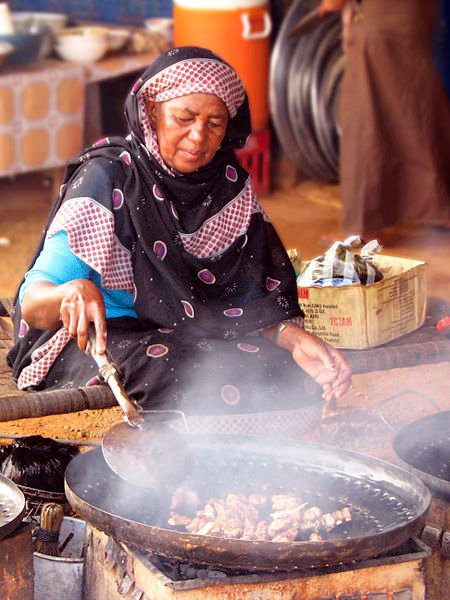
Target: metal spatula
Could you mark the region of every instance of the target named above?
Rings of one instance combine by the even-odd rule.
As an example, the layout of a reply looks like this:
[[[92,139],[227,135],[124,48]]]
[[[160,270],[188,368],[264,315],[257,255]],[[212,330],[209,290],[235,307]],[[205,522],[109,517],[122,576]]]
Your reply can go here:
[[[170,424],[171,417],[166,423],[159,418],[171,411],[145,411],[143,415],[145,420],[144,424],[138,427],[131,427],[125,422],[114,425],[104,435],[102,446],[103,456],[112,470],[123,479],[138,486],[149,488],[168,487],[174,487],[184,481],[192,470],[192,455],[186,435],[173,429]]]
[[[144,487],[153,488],[163,486],[174,486],[184,480],[192,468],[192,457],[184,433],[189,431],[184,413],[174,410],[157,410],[143,411],[141,406],[127,394],[120,379],[118,370],[106,353],[99,355],[95,349],[95,333],[91,328],[87,350],[99,366],[99,373],[111,389],[124,413],[124,422],[112,426],[104,435],[102,443],[102,451],[107,464],[115,473],[128,482]]]
[[[144,418],[140,415],[142,408],[134,399],[130,398],[126,392],[120,379],[118,371],[116,367],[109,357],[107,353],[99,354],[96,351],[96,340],[94,328],[92,326],[89,331],[89,340],[86,349],[86,353],[90,354],[97,364],[99,368],[99,373],[102,379],[108,384],[123,412],[125,421],[132,427],[138,427],[144,423]]]

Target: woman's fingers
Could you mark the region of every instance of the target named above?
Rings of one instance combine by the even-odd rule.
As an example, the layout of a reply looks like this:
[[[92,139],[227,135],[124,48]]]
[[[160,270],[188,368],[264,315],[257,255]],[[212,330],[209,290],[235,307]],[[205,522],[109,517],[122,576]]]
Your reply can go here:
[[[347,391],[351,383],[351,369],[342,354],[334,348],[322,340],[312,335],[305,335],[304,333],[293,351],[293,358],[314,380],[323,387],[323,397],[325,400],[338,399]]]
[[[323,392],[322,396],[325,401],[327,401],[331,400],[334,396],[334,392],[331,384],[327,383],[326,383],[322,385]]]
[[[345,359],[342,354],[338,353],[334,348],[333,351],[336,355],[335,360],[337,367],[337,376],[333,384],[334,391],[336,398],[343,396],[350,386],[352,382],[352,372],[350,367]]]
[[[85,352],[89,338],[89,329],[90,321],[86,318],[86,314],[83,310],[79,316],[78,320],[77,333],[77,337],[78,347]]]
[[[107,331],[105,318],[103,312],[99,310],[98,305],[89,307],[84,311],[80,313],[78,321],[77,333],[78,345],[81,350],[85,351],[90,337],[89,330],[92,323],[95,333],[95,350],[97,354],[102,354],[106,352]]]
[[[106,352],[107,340],[107,334],[106,323],[104,319],[99,316],[94,320],[94,324],[96,335],[96,351],[98,354],[102,354]]]
[[[60,306],[61,320],[73,338],[77,339],[77,343],[80,349],[85,351],[89,340],[89,328],[93,322],[96,338],[96,352],[102,355],[106,350],[106,339],[107,335],[106,318],[104,302],[101,292],[94,283],[88,280],[75,280],[66,288],[66,294],[62,300]]]
[[[351,384],[351,371],[338,365],[338,366],[330,381],[331,389],[330,393],[332,397],[338,399],[344,395],[349,388]]]
[[[75,337],[77,338],[78,347],[85,352],[86,350],[90,336],[89,331],[92,321],[95,334],[95,350],[97,354],[101,354],[105,353],[107,340],[106,323],[99,317],[93,320],[87,318],[86,313],[82,312],[79,317],[77,329]]]
[[[76,299],[69,297],[62,300],[60,309],[61,319],[65,328],[69,331],[69,333],[73,338],[77,337],[78,321],[78,305]]]

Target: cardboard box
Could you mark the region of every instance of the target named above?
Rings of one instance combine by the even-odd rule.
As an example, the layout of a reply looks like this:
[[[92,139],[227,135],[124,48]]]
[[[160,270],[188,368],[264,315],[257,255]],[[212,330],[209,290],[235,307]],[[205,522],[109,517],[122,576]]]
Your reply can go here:
[[[305,313],[305,329],[314,333],[335,347],[350,349],[365,349],[379,346],[418,329],[424,322],[426,314],[426,263],[422,261],[378,255],[374,262],[386,276],[382,281],[366,286],[358,284],[340,287],[298,287],[299,302]],[[294,267],[298,267],[293,260]]]

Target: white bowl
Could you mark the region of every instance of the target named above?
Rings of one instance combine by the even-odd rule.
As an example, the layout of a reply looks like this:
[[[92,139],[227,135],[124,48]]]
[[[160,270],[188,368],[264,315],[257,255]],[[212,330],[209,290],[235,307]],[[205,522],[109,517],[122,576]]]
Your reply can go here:
[[[104,56],[107,50],[107,44],[103,42],[97,42],[95,41],[91,43],[85,42],[82,46],[76,45],[56,44],[55,49],[60,58],[67,61],[87,64],[96,62]]]
[[[116,52],[122,50],[126,44],[130,39],[131,35],[130,31],[125,29],[115,29],[113,28],[108,30],[108,50],[111,52]]]
[[[97,27],[80,27],[76,28],[69,28],[63,29],[57,33],[56,38],[55,50],[60,57],[66,61],[82,63],[92,63],[97,61],[103,57],[108,49],[108,32],[105,28]]]

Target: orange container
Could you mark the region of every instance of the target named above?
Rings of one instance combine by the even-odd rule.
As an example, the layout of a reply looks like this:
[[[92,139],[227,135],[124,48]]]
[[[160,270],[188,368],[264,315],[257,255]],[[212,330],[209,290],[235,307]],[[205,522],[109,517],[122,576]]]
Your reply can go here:
[[[207,48],[215,52],[227,61],[239,74],[246,88],[249,98],[253,131],[265,129],[269,121],[269,82],[270,36],[272,24],[267,0],[194,0],[174,0],[173,7],[174,29],[174,46],[194,45]]]

